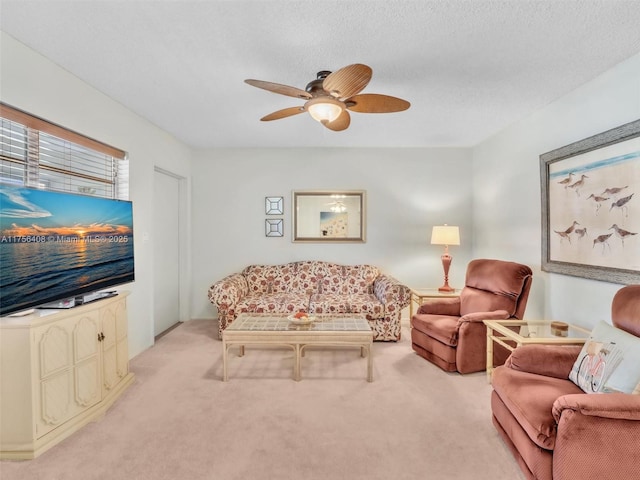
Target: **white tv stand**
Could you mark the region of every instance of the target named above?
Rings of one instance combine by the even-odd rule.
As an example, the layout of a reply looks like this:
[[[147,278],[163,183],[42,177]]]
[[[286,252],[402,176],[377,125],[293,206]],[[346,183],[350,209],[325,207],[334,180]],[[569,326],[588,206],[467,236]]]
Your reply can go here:
[[[133,381],[134,375],[129,371],[128,352],[128,326],[126,302],[127,291],[118,295],[67,310],[38,310],[23,317],[3,317],[0,322],[0,459],[32,459],[67,437],[88,423],[100,418]]]

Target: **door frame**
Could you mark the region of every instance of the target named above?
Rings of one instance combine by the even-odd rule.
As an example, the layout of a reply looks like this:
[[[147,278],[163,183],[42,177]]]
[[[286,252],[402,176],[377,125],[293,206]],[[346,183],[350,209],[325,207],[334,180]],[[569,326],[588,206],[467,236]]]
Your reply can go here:
[[[165,169],[158,166],[154,166],[154,174],[159,173],[176,179],[179,183],[179,222],[178,226],[179,256],[179,317],[178,321],[182,323],[190,318],[189,286],[190,272],[189,254],[190,236],[189,196],[188,191],[189,186],[187,178],[174,172]],[[154,178],[154,196],[156,186]],[[153,228],[155,236],[155,222]],[[155,288],[153,294],[155,297]],[[153,327],[155,330],[155,321]]]

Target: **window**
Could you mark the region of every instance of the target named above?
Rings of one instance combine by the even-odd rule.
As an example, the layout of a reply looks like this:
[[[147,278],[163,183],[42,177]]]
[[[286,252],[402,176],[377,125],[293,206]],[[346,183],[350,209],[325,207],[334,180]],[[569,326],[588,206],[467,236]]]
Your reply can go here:
[[[20,185],[110,198],[129,199],[129,175],[128,160],[124,151],[117,149],[6,105],[0,103],[0,181]]]

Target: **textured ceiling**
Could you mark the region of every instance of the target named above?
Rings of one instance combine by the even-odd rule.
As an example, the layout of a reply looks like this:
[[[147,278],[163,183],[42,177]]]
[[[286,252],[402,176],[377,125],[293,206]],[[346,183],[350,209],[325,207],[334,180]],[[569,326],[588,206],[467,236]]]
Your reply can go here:
[[[1,29],[192,147],[293,147],[328,146],[379,147],[471,146],[592,79],[622,61],[640,52],[640,1],[507,0],[393,1],[209,1],[205,0],[143,1],[64,1],[0,0]],[[275,110],[303,104],[298,100],[251,87],[242,81],[249,77],[303,88],[321,70],[334,70],[353,63],[365,63],[373,68],[373,78],[362,93],[380,93],[404,98],[413,104],[408,111],[389,114],[353,114],[350,128],[342,132],[328,131],[305,114],[270,122],[259,122],[259,118]]]

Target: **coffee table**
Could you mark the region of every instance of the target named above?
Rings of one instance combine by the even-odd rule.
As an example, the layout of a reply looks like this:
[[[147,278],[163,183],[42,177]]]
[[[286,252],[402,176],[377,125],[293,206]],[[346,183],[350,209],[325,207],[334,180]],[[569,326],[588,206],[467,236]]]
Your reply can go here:
[[[486,363],[486,371],[489,382],[494,368],[493,361],[493,346],[494,342],[512,351],[519,346],[530,344],[564,344],[583,345],[589,336],[591,331],[568,323],[566,336],[555,335],[551,328],[552,320],[483,320],[487,330]]]
[[[316,321],[306,325],[295,325],[289,321],[286,314],[256,314],[242,313],[222,332],[223,354],[223,381],[228,381],[228,351],[233,345],[238,345],[240,349],[239,356],[244,356],[244,345],[255,345],[259,346],[274,345],[292,348],[295,354],[294,370],[293,375],[296,381],[301,380],[301,359],[307,346],[319,346],[359,347],[362,358],[367,356],[367,381],[371,382],[373,378],[373,361],[372,356],[373,332],[364,314],[333,314],[315,315]]]

